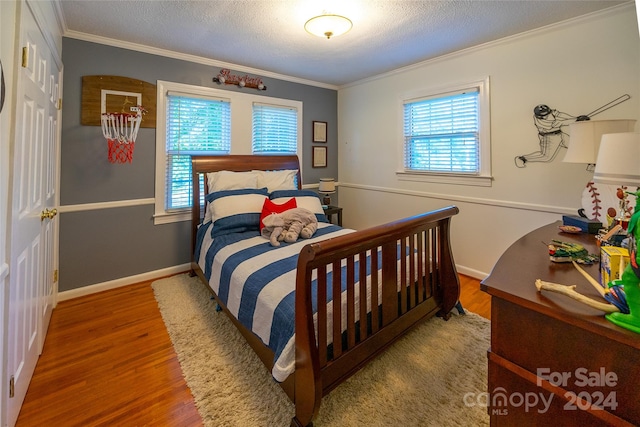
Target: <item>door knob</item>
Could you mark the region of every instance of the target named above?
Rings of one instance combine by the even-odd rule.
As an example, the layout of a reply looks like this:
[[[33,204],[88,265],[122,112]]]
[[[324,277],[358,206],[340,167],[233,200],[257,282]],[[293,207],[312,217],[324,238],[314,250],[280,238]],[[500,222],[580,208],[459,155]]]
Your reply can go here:
[[[40,217],[43,222],[45,218],[51,219],[57,215],[57,209],[53,208],[52,210],[45,208],[45,210],[41,212]]]

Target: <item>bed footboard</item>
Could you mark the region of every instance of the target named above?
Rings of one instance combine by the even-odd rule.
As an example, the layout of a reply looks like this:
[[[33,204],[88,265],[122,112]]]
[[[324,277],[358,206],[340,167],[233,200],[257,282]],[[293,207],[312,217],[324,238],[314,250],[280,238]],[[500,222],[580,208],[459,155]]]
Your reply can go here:
[[[296,286],[296,323],[295,416],[291,425],[303,426],[310,425],[317,414],[322,397],[422,320],[437,314],[447,319],[459,298],[459,281],[450,245],[450,219],[460,211],[456,206],[445,208],[305,246],[298,259]],[[370,301],[362,302],[359,295],[369,295]],[[312,308],[315,302],[318,308],[315,321]],[[343,294],[347,297],[333,298],[329,296]],[[358,280],[368,275],[369,280]]]

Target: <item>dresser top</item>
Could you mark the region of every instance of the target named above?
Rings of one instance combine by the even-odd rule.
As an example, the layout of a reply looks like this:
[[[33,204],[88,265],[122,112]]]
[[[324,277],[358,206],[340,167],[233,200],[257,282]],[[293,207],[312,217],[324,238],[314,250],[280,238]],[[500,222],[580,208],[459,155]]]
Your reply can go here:
[[[605,302],[597,291],[575,268],[572,263],[558,263],[550,261],[546,243],[557,240],[582,244],[590,253],[599,254],[594,235],[585,233],[569,234],[560,232],[558,226],[562,225],[561,220],[537,229],[524,236],[511,245],[500,258],[487,278],[481,282],[481,289],[494,297],[503,299],[577,326],[622,342],[640,349],[640,335],[619,327],[606,320],[603,312],[589,307],[563,295],[546,291],[538,292],[535,285],[537,279],[564,285],[576,285],[576,291],[599,302]],[[581,266],[589,275],[599,281],[599,263]]]

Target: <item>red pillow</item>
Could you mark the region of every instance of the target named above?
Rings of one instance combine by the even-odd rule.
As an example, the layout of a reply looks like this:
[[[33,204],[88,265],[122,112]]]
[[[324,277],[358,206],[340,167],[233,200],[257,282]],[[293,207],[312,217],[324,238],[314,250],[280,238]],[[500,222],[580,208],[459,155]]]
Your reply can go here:
[[[263,219],[267,216],[274,213],[281,213],[286,211],[297,207],[296,199],[292,198],[285,202],[281,204],[277,204],[267,198],[264,202],[260,218],[260,231],[264,228]]]

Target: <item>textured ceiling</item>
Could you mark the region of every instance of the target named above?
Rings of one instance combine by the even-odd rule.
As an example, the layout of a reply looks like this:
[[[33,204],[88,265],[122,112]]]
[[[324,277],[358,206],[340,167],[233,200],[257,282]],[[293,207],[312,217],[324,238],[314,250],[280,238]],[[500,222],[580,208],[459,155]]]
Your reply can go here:
[[[627,1],[534,0],[510,1],[490,0],[421,1],[405,0],[220,0],[216,1],[150,0],[58,0],[61,7],[66,36],[90,40],[127,42],[266,71],[322,84],[339,86],[432,58],[618,5]],[[353,29],[346,34],[329,40],[308,34],[303,25],[309,18],[323,13],[341,14],[353,20]]]

